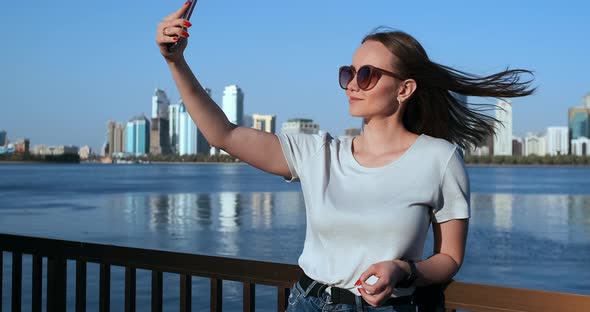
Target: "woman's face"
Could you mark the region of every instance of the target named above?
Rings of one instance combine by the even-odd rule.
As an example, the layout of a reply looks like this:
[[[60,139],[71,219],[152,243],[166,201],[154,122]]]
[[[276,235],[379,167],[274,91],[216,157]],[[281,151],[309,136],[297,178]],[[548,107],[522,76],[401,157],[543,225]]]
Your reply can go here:
[[[356,76],[347,86],[346,94],[349,100],[349,111],[352,116],[356,117],[369,118],[377,116],[392,116],[399,108],[399,104],[397,101],[397,91],[399,87],[400,81],[396,78],[385,75],[381,75],[377,83],[372,89],[364,91],[359,88],[357,83]],[[392,65],[393,54],[381,43],[376,41],[365,41],[356,51],[353,57],[352,64],[357,71],[362,65],[370,65],[395,73],[398,71]]]

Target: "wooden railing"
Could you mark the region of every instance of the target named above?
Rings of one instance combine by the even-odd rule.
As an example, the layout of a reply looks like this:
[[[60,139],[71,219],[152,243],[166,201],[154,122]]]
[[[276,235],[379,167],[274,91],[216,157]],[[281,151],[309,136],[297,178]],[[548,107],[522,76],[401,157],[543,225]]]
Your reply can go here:
[[[277,287],[277,311],[285,311],[289,289],[301,274],[300,268],[294,265],[152,250],[12,235],[0,233],[0,281],[3,276],[3,252],[12,252],[11,307],[13,311],[20,311],[22,303],[22,262],[23,254],[32,255],[32,311],[42,311],[42,289],[43,258],[47,258],[47,282],[46,301],[47,311],[66,311],[66,288],[67,259],[76,261],[75,303],[76,311],[86,311],[86,293],[87,263],[96,263],[100,264],[99,283],[99,311],[110,311],[110,281],[111,266],[125,267],[125,311],[136,311],[136,269],[150,270],[152,275],[151,296],[151,311],[163,311],[163,273],[176,273],[180,275],[180,311],[191,311],[192,285],[192,276],[210,278],[210,311],[222,311],[222,280],[243,282],[243,311],[255,311],[255,285],[265,285]],[[590,296],[452,282],[444,291],[445,305],[447,311],[461,310],[489,312],[496,311],[590,311]],[[2,283],[0,282],[0,309],[2,305]]]

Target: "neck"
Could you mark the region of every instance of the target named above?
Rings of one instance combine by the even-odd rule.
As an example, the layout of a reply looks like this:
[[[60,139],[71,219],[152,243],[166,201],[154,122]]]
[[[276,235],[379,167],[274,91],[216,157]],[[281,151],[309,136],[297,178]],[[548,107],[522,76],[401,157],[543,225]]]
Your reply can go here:
[[[402,121],[392,118],[393,116],[388,117],[365,119],[364,124],[363,131],[359,137],[355,140],[356,145],[355,148],[360,151],[361,150],[367,153],[377,155],[391,152],[393,150],[405,149],[411,145],[414,142],[417,135],[410,132],[404,127]]]

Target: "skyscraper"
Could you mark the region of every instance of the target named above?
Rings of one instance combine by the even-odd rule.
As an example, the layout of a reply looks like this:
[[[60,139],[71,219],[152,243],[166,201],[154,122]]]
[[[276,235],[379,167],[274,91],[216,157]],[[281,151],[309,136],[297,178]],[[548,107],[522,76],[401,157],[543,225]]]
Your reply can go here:
[[[254,122],[253,115],[245,114],[244,113],[242,120],[242,126],[245,127],[250,128],[254,128]]]
[[[222,104],[222,108],[229,121],[239,126],[243,125],[244,96],[242,91],[237,85],[229,85],[225,87],[223,93]]]
[[[107,125],[107,137],[106,141],[107,141],[108,154],[109,158],[113,154],[114,150],[114,144],[115,128],[116,124],[114,121],[110,120]]]
[[[590,109],[583,106],[578,107],[570,108],[568,112],[568,116],[570,136],[570,140],[576,139],[582,137],[590,138]]]
[[[185,106],[181,104],[179,111],[179,118],[178,155],[209,154],[209,144],[202,133],[197,127],[186,110]]]
[[[125,125],[121,123],[117,123],[115,126],[114,135],[114,142],[113,153],[117,154],[126,152],[125,151]]]
[[[546,139],[547,143],[546,150],[547,154],[552,156],[561,155],[567,155],[569,150],[568,127],[547,127],[547,135]]]
[[[135,142],[136,136],[136,129],[135,124],[133,120],[131,120],[127,122],[126,126],[125,137],[126,137],[125,142],[126,147],[125,148],[125,152],[131,154],[135,155],[136,153],[136,146]]]
[[[127,123],[126,132],[126,152],[138,156],[150,153],[149,152],[150,142],[150,123],[148,119],[144,116],[140,116],[134,118]]]
[[[177,104],[171,104],[169,107],[169,138],[172,153],[178,154],[178,147],[179,125],[180,107],[184,105],[181,99]]]
[[[127,150],[124,143],[125,137],[125,125],[113,121],[109,121],[107,127],[107,140],[106,145],[108,149],[108,153],[107,156],[111,157],[115,154],[123,153]]]
[[[509,101],[498,100],[497,104],[498,108],[496,110],[496,119],[502,123],[496,125],[496,134],[494,140],[493,154],[495,155],[512,156],[512,111],[511,102]]]
[[[7,132],[5,130],[1,130],[0,133],[0,147],[5,146],[7,142],[6,143],[7,136]]]
[[[165,92],[165,91],[156,88],[152,97],[152,113],[151,118],[168,118],[168,107],[170,104],[170,102]]]
[[[165,154],[170,154],[171,152],[169,138],[169,122],[167,118],[162,118],[152,118],[150,128],[150,154],[154,155]]]
[[[252,119],[253,119],[253,123],[252,127],[259,130],[274,134],[276,130],[276,116],[274,115],[269,115],[253,114]]]

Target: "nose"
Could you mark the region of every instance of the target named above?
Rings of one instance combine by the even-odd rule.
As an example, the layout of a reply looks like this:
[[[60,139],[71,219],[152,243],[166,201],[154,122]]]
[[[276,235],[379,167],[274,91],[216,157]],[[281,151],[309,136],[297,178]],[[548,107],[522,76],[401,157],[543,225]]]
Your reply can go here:
[[[357,92],[359,91],[358,83],[357,85],[356,73],[352,78],[351,80],[346,87],[347,92],[348,91],[352,91]]]

